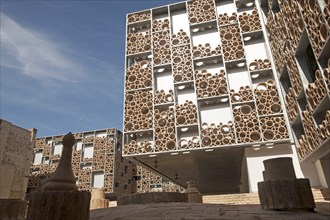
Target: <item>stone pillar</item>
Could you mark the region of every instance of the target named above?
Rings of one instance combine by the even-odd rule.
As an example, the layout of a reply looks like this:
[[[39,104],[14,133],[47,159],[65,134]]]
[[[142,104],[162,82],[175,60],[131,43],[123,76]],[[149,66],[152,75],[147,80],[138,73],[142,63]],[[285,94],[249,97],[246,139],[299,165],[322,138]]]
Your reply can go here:
[[[108,208],[109,206],[109,201],[105,199],[105,193],[104,189],[93,189],[92,192],[91,202],[90,209],[93,210],[91,209]]]
[[[37,192],[32,195],[29,202],[29,207],[27,215],[27,220],[55,220],[70,219],[89,220],[90,201],[91,195],[89,191],[78,191],[72,169],[71,165],[72,153],[72,148],[75,142],[74,136],[70,133],[66,134],[62,140],[63,146],[62,155],[58,166],[45,185],[42,192]]]
[[[283,157],[279,158],[275,158],[266,160],[263,161],[264,164],[265,170],[264,180],[268,180],[287,179],[296,179],[295,171],[293,166],[292,159],[291,157]]]
[[[63,142],[63,148],[60,161],[58,166],[54,173],[51,175],[47,183],[43,186],[43,191],[77,191],[78,189],[76,185],[76,181],[73,172],[71,163],[72,159],[72,148],[75,143],[75,139],[73,135],[70,133],[63,137],[62,144]]]
[[[188,196],[188,203],[202,203],[202,196],[200,192],[199,192],[195,186],[195,182],[193,181],[189,181],[185,182],[187,183],[187,189],[183,192],[186,193]]]
[[[258,191],[260,202],[260,204],[263,209],[286,210],[297,210],[301,209],[312,210],[315,208],[315,204],[309,180],[307,179],[297,179],[295,174],[292,162],[292,158],[275,158],[264,161],[265,170],[263,173],[264,177],[264,181],[258,183]]]

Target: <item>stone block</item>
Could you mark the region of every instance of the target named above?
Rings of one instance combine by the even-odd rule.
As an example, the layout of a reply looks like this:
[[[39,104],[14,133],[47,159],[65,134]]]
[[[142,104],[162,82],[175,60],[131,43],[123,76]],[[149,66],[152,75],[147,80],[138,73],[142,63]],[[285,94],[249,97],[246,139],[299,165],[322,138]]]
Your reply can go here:
[[[260,202],[260,204],[263,209],[284,210],[312,210],[316,207],[311,189],[310,183],[308,179],[279,179],[277,180],[269,180],[258,183],[258,191]]]
[[[90,202],[91,196],[90,192],[86,191],[47,191],[45,192],[35,192],[31,197],[29,203],[29,207],[27,215],[27,220],[56,220],[71,219],[88,220],[90,212]]]
[[[109,206],[109,202],[106,198],[105,200],[105,193],[104,189],[93,189],[92,192],[90,208],[91,210],[93,209],[108,208]]]
[[[91,202],[90,207],[91,211],[93,209],[108,208],[109,206],[109,201],[105,199],[92,199]]]

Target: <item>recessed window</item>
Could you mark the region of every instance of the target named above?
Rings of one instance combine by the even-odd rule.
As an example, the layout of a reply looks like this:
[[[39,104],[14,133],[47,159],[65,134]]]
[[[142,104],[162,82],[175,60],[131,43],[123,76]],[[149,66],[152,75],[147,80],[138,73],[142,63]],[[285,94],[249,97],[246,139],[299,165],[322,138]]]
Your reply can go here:
[[[104,185],[104,174],[102,173],[94,173],[93,176],[93,187],[96,188],[102,188]]]
[[[42,160],[43,153],[41,152],[37,152],[36,154],[35,152],[34,159],[34,164],[37,165],[41,164]]]

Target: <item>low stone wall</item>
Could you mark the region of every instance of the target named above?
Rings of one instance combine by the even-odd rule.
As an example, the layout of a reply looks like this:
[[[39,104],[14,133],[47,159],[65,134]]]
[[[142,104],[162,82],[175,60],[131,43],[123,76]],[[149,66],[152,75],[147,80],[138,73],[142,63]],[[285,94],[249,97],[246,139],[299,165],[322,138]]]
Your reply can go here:
[[[23,220],[25,219],[26,209],[26,201],[21,200],[17,199],[0,199],[0,219],[5,220],[15,219],[16,220]]]
[[[216,204],[228,204],[232,205],[245,204],[260,204],[258,193],[242,193],[238,194],[233,194],[213,195],[204,195],[203,198],[203,203]]]
[[[330,189],[328,188],[322,188],[318,189],[312,188],[312,190],[313,196],[315,201],[330,201]]]
[[[117,206],[132,204],[137,204],[156,203],[160,203],[181,202],[188,202],[188,195],[184,193],[172,192],[151,192],[149,193],[143,193],[133,194],[119,195],[117,199]]]
[[[109,201],[109,207],[117,207],[117,201]]]
[[[203,203],[208,204],[219,204],[236,205],[245,204],[243,205],[252,204],[260,204],[259,195],[258,197],[258,192],[254,192],[252,193],[242,193],[234,194],[212,195],[204,195],[203,198]],[[315,201],[320,201],[322,202],[329,199],[330,190],[328,188],[326,189],[317,189],[313,188],[312,191]],[[109,207],[114,207],[118,206],[116,201],[112,201],[109,203]],[[133,198],[121,198],[122,202],[124,200],[132,199]],[[130,203],[133,204],[139,204],[137,203]],[[128,196],[130,195],[126,195],[124,196]],[[145,203],[147,202],[142,202]]]

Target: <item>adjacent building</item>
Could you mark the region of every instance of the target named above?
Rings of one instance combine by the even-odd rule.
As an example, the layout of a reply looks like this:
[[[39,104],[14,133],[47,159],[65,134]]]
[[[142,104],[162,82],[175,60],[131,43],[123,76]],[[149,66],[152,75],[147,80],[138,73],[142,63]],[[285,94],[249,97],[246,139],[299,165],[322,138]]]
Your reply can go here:
[[[126,27],[125,83],[123,137],[123,146],[122,155],[130,160],[138,162],[184,187],[187,181],[194,180],[201,193],[233,193],[257,191],[257,182],[262,181],[263,160],[278,157],[291,157],[298,178],[306,177],[310,178],[312,186],[328,187],[330,183],[329,177],[330,139],[330,101],[329,97],[330,85],[330,78],[329,2],[323,1],[209,0],[192,0],[127,14]]]
[[[29,167],[32,157],[32,151],[36,135],[36,129],[30,129],[28,130],[17,126],[7,121],[0,119],[0,138],[1,142],[0,153],[1,173],[0,184],[0,199],[24,200],[28,181],[26,177],[28,175]]]
[[[32,151],[36,135],[36,129],[30,129],[28,130],[17,126],[0,118],[0,219],[25,219],[26,202],[24,201],[28,183],[28,178],[29,168],[32,158]]]
[[[130,161],[122,157],[121,152],[122,133],[116,129],[112,128],[107,129],[73,133],[76,139],[72,155],[72,166],[79,190],[87,190],[91,191],[94,188],[103,188],[109,199],[114,198],[119,194],[128,194],[138,192],[147,192],[155,190],[162,191],[177,191],[182,190],[176,185],[171,183],[164,178],[149,171],[140,165],[136,165]],[[28,192],[30,193],[41,190],[51,173],[55,171],[60,159],[62,151],[62,139],[64,135],[55,135],[57,136],[40,137],[36,139],[33,151],[33,159],[29,177]]]
[[[306,1],[295,1],[290,2],[282,1],[261,1],[261,9],[266,26],[277,75],[285,98],[285,104],[290,126],[293,132],[293,137],[302,170],[305,176],[309,178],[314,186],[329,187],[330,183],[330,103],[329,95],[330,93],[330,34],[329,30],[330,20],[330,2],[321,0],[317,1]]]

